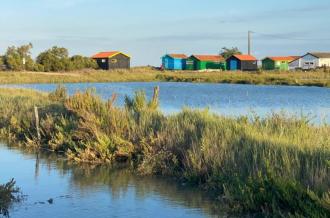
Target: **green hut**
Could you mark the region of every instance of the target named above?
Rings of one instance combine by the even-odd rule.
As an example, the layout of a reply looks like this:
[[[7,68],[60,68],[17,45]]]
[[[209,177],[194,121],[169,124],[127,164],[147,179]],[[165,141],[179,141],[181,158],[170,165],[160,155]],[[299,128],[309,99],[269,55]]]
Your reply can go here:
[[[225,70],[226,68],[226,63],[224,58],[220,55],[193,55],[189,57],[186,62],[186,69],[189,70],[201,70],[214,69],[218,69]]]
[[[295,57],[293,56],[286,56],[282,57],[267,57],[262,60],[262,68],[265,70],[281,70],[286,71],[284,70],[289,70],[289,63],[294,60],[295,60]]]

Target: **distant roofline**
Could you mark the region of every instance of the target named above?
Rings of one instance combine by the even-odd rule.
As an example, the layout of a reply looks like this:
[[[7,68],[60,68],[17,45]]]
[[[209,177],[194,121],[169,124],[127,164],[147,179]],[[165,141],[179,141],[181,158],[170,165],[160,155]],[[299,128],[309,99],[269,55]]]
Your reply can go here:
[[[232,57],[234,57],[240,60],[247,61],[258,61],[258,59],[252,55],[244,54],[235,54],[237,55],[233,55],[228,58],[228,59]],[[242,57],[249,57],[252,59],[246,60],[242,59]]]
[[[220,63],[221,62],[225,62],[225,60],[223,56],[221,55],[200,55],[192,54],[189,58],[193,57],[200,61],[215,61],[211,59],[207,60],[201,60],[200,57],[208,57],[219,58]]]
[[[298,56],[268,56],[264,58],[263,57],[262,61],[268,59],[275,61],[292,61],[296,59],[297,59]],[[300,59],[300,56],[299,57]]]
[[[183,54],[166,54],[162,57],[166,57],[166,56],[170,57],[174,59],[186,59],[189,57],[187,55]],[[183,56],[181,57],[174,57],[176,56]]]
[[[119,54],[121,54],[127,57],[131,58],[131,56],[122,52],[118,51],[103,51],[105,52],[100,52],[92,56],[92,59],[97,59],[106,58],[110,58],[115,56]],[[102,56],[97,56],[100,55],[104,53],[111,53],[111,54],[106,56],[105,54],[102,58]]]

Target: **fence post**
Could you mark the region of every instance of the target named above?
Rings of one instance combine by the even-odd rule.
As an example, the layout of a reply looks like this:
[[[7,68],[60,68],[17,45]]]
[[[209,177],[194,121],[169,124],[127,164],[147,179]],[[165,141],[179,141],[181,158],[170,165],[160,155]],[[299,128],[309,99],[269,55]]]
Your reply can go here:
[[[35,120],[36,129],[37,133],[38,140],[40,141],[41,139],[39,124],[39,120],[38,107],[36,106],[34,106]]]

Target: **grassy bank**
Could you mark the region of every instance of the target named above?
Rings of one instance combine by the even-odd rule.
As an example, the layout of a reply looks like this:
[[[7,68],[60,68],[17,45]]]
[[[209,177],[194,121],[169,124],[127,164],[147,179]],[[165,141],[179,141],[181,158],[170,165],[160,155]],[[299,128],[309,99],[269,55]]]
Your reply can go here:
[[[12,180],[11,181],[3,185],[0,185],[0,216],[2,215],[6,217],[9,217],[9,209],[13,203],[18,202],[22,199],[21,198],[19,195],[19,189],[15,187],[15,182],[16,181]]]
[[[330,87],[330,73],[322,70],[311,72],[253,72],[222,72],[218,71],[212,72],[198,72],[176,71],[178,72],[164,71],[164,72],[145,67],[141,68],[134,68],[130,70],[99,71],[88,70],[76,72],[40,73],[42,72],[0,72],[0,84],[11,84],[34,83],[67,83],[90,82],[149,82],[153,81],[174,82],[193,82],[216,83],[250,84],[279,85],[311,86]]]
[[[138,92],[134,98],[125,98],[125,108],[114,107],[115,95],[105,103],[90,90],[68,97],[64,88],[60,88],[49,95],[32,91],[7,89],[0,89],[0,133],[3,138],[18,142],[22,146],[44,149],[65,153],[68,158],[78,162],[102,163],[107,162],[133,162],[140,173],[175,177],[213,192],[219,196],[219,201],[228,203],[235,212],[245,212],[273,216],[330,217],[330,125],[314,126],[303,118],[286,117],[285,115],[275,114],[263,119],[257,117],[251,118],[246,117],[230,118],[215,115],[205,111],[187,109],[175,115],[165,116],[158,110],[158,99],[157,88],[153,98],[148,102],[143,92]],[[40,130],[40,137],[38,136],[33,106],[39,106]]]

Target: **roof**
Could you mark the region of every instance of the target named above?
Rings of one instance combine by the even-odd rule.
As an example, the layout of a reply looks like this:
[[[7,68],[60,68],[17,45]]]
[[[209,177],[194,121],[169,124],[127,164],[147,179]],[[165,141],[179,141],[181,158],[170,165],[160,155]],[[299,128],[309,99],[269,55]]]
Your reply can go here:
[[[226,60],[222,57],[224,56],[218,55],[192,55],[192,56],[201,61],[213,61],[215,62],[224,61]]]
[[[330,58],[330,52],[310,52],[307,54],[310,54],[318,58]]]
[[[254,56],[250,55],[233,55],[233,56],[242,61],[257,61],[257,60]]]
[[[298,58],[299,58],[301,57],[293,56],[273,56],[272,57],[268,57],[264,58],[267,59],[267,58],[274,61],[292,61]]]
[[[168,54],[166,55],[175,59],[187,59],[188,57],[184,54]]]
[[[126,55],[124,56],[130,57],[130,56],[121,52],[117,51],[111,51],[107,52],[102,52],[98,53],[91,57],[94,59],[103,58],[110,58],[116,55],[121,54]]]
[[[302,57],[300,56],[289,56],[291,57],[295,60],[299,59],[300,58]]]

